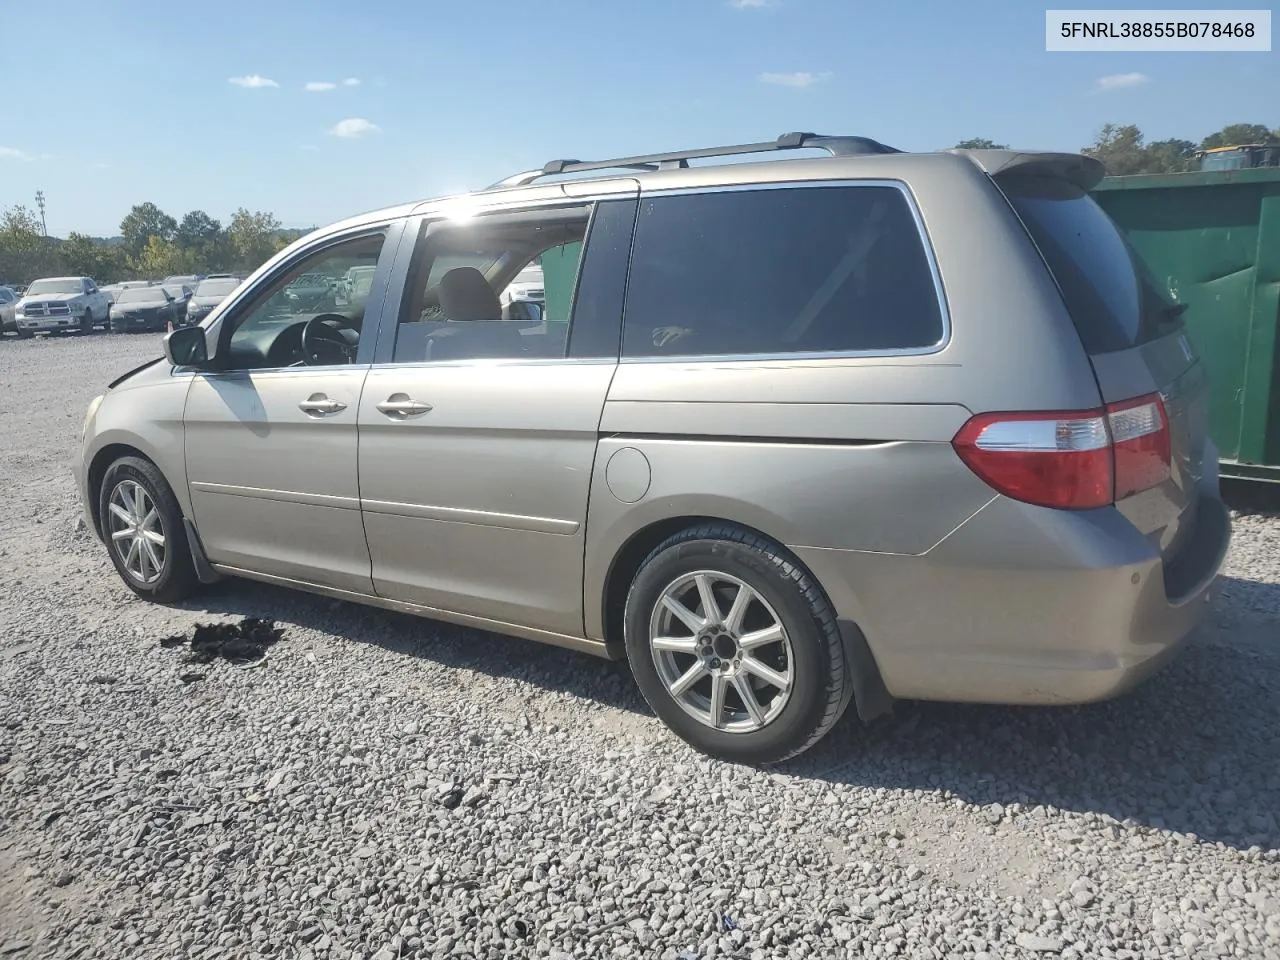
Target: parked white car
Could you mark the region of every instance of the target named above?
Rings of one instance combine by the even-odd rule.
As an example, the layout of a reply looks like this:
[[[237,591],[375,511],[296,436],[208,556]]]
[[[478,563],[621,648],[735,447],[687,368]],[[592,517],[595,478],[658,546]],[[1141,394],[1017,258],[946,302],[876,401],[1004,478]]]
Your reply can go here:
[[[32,283],[16,306],[17,331],[20,337],[27,338],[38,332],[49,332],[61,330],[77,330],[90,333],[95,326],[108,324],[109,297],[89,277],[40,278]]]
[[[9,331],[16,331],[16,304],[19,299],[14,291],[8,286],[0,286],[0,334]]]

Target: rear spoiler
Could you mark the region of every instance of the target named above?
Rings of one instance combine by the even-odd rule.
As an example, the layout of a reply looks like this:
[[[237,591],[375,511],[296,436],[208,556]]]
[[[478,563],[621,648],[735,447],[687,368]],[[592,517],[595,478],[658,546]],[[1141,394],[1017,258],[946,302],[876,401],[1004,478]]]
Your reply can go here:
[[[1032,151],[1000,150],[953,150],[949,152],[966,156],[991,177],[1015,173],[1029,175],[1049,176],[1069,181],[1087,191],[1096,185],[1107,173],[1101,161],[1081,154]]]

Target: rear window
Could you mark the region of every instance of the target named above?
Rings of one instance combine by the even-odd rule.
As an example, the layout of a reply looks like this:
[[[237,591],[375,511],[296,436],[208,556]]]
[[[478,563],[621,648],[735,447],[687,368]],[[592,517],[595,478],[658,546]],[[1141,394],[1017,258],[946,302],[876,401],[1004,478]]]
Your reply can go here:
[[[842,352],[887,352],[935,347],[945,333],[939,296],[920,230],[904,192],[892,186],[861,185],[740,190],[647,198],[640,203],[626,300],[623,350],[626,357],[748,355]]]
[[[1033,239],[1057,283],[1086,350],[1093,355],[1132,348],[1156,338],[1181,324],[1178,318],[1182,308],[1160,290],[1151,273],[1113,221],[1080,187],[1058,178],[1024,176],[1000,178],[999,183]]]

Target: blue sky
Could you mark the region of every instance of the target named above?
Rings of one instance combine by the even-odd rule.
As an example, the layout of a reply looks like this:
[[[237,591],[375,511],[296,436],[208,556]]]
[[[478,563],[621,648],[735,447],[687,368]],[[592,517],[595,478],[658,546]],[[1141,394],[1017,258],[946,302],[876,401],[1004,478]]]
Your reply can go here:
[[[559,156],[594,157],[763,139],[796,129],[868,135],[906,149],[935,149],[975,135],[1028,147],[1078,149],[1106,122],[1137,123],[1149,139],[1201,137],[1232,121],[1279,125],[1280,53],[1046,53],[1043,5],[1014,0],[971,2],[827,0],[545,0],[393,0],[284,2],[227,0],[212,5],[136,0],[3,0],[4,58],[0,73],[0,207],[32,202],[37,188],[47,195],[49,231],[112,234],[132,204],[150,199],[175,216],[197,207],[225,221],[236,206],[273,211],[286,225],[306,226],[401,201],[476,187]],[[1232,8],[1203,0],[1186,8]],[[1125,8],[1096,1],[1080,6]]]

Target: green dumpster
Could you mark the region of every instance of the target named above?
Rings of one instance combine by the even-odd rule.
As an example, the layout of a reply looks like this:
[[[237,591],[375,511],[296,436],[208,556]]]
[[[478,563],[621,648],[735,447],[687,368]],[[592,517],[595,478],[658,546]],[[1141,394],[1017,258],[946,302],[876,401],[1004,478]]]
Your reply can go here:
[[[1105,178],[1094,190],[1095,199],[1129,236],[1134,247],[1177,302],[1188,304],[1184,317],[1190,337],[1203,358],[1211,378],[1210,431],[1220,452],[1222,476],[1280,482],[1280,337],[1276,336],[1280,311],[1280,169],[1248,170]]]

